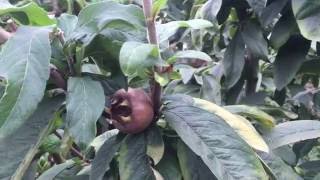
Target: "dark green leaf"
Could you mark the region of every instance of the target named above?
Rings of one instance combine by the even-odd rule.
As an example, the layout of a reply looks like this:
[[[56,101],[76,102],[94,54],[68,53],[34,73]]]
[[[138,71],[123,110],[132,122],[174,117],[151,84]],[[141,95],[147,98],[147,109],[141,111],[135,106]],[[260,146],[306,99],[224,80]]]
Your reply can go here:
[[[262,166],[252,150],[239,136],[225,121],[218,116],[214,114],[193,105],[194,101],[191,97],[184,95],[167,96],[164,100],[165,106],[163,113],[170,126],[174,129],[182,139],[197,155],[201,157],[204,162],[218,179],[236,179],[249,178],[266,179],[267,177]]]
[[[119,157],[119,165],[120,179],[123,180],[155,180],[155,177],[151,168],[147,154],[147,143],[146,138],[144,133],[139,133],[141,134],[136,134],[128,135],[124,140],[120,148]]]
[[[102,113],[104,109],[105,105],[105,98],[102,86],[98,82],[94,81],[87,77],[71,77],[68,81],[68,91],[66,108],[67,110],[67,114],[66,119],[67,123],[67,127],[69,130],[71,135],[79,145],[83,148],[87,146],[94,138],[96,133],[96,122]]]
[[[205,164],[198,155],[197,155],[185,144],[181,141],[178,141],[177,148],[177,154],[182,174],[184,180],[195,180],[199,179],[200,180],[204,179],[209,180],[215,180],[216,178]]]
[[[307,171],[319,172],[320,170],[320,160],[317,160],[313,161],[308,161],[297,166]]]
[[[54,180],[56,177],[57,176],[63,171],[68,168],[72,168],[70,167],[74,166],[75,162],[73,160],[69,160],[61,164],[53,166],[53,167],[45,171],[37,180]]]
[[[105,172],[109,170],[110,168],[109,166],[115,154],[119,149],[121,144],[122,139],[123,141],[123,137],[122,135],[118,136],[115,134],[107,139],[101,147],[97,153],[92,163],[90,178],[92,180],[102,180],[105,173]]]
[[[250,51],[253,55],[254,57],[266,60],[268,59],[268,46],[267,42],[263,36],[263,31],[261,27],[255,22],[251,21],[248,21],[243,24],[243,28],[241,28],[241,33],[243,40]]]
[[[283,8],[284,8],[288,1],[289,0],[275,0],[269,5],[265,8],[263,10],[260,18],[262,26],[267,26],[273,22],[273,20],[279,16],[279,14]]]
[[[225,52],[223,61],[224,73],[226,77],[225,82],[226,80],[226,85],[228,89],[234,86],[240,78],[244,65],[245,61],[244,59],[245,49],[245,45],[240,33],[240,31],[238,31],[233,38],[229,44]]]
[[[247,0],[247,1],[252,8],[255,12],[255,13],[259,15],[261,14],[263,9],[265,8],[267,0]]]
[[[269,146],[274,149],[281,146],[286,145],[308,139],[312,139],[315,138],[320,137],[320,123],[319,121],[311,120],[297,120],[299,121],[295,121],[287,122],[279,124],[269,132],[263,135],[265,139]]]
[[[35,155],[44,137],[48,135],[51,125],[50,120],[54,118],[55,109],[56,110],[60,107],[64,99],[63,97],[56,97],[54,98],[45,98],[39,105],[37,109],[22,126],[15,131],[9,136],[5,138],[0,139],[0,157],[1,161],[0,172],[0,179],[8,179],[15,173],[14,177],[21,178],[27,169]]]
[[[26,25],[43,26],[47,25],[51,25],[55,23],[55,20],[49,18],[47,12],[40,7],[34,2],[31,2],[22,6],[14,6],[10,4],[7,0],[3,0],[0,4],[0,16],[3,15],[11,15],[11,16],[22,24]]]
[[[212,75],[202,75],[203,84],[202,84],[201,88],[200,97],[205,100],[212,102],[216,104],[221,105],[222,100],[221,93],[221,88],[220,84],[216,78]]]
[[[49,40],[49,30],[44,28],[29,27],[21,26],[12,38],[7,41],[0,54],[0,76],[5,78],[6,82],[6,89],[4,94],[0,100],[0,138],[9,135],[21,126],[33,112],[43,97],[47,79],[49,78],[49,62],[51,54],[51,50]]]
[[[277,88],[279,90],[283,89],[295,76],[303,62],[305,61],[305,57],[310,47],[311,42],[307,40],[300,36],[291,36],[287,43],[280,48],[275,61],[273,65],[274,65],[274,81]]]
[[[155,168],[159,171],[159,173],[163,176],[164,180],[181,180],[182,178],[182,176],[180,170],[179,163],[175,152],[167,147],[163,157],[159,163],[157,164]]]

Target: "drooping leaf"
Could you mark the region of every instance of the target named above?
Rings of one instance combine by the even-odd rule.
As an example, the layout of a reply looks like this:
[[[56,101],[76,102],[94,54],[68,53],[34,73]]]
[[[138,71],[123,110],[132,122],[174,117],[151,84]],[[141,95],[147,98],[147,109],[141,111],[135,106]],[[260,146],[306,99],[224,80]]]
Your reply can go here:
[[[5,78],[6,84],[5,94],[0,98],[0,138],[8,135],[20,127],[34,111],[41,100],[44,94],[46,83],[49,77],[49,63],[51,52],[49,40],[49,30],[44,28],[29,27],[21,26],[12,38],[7,41],[0,54],[0,76]]]
[[[49,18],[47,12],[40,7],[34,2],[31,2],[27,4],[20,6],[14,6],[10,4],[7,0],[3,0],[0,4],[0,16],[5,15],[9,15],[11,16],[19,22],[24,25],[43,26],[47,25],[51,25],[55,23],[55,20]]]
[[[208,0],[202,7],[202,14],[203,18],[212,22],[216,21],[216,17],[219,11],[222,4],[222,0]]]
[[[178,60],[176,59],[188,59],[192,60],[193,59],[197,59],[210,62],[211,61],[212,61],[211,57],[205,53],[200,51],[190,50],[186,50],[184,51],[180,51],[178,52],[167,60],[167,63],[172,64]]]
[[[193,99],[189,96],[183,95],[173,95],[166,97],[164,102],[165,106],[163,113],[170,126],[174,129],[184,142],[199,156],[218,179],[234,179],[249,178],[266,179],[267,177],[260,162],[257,159],[253,151],[226,122],[220,117],[211,112],[210,112],[199,107],[199,103],[195,105],[195,99]]]
[[[114,135],[108,138],[101,147],[97,153],[92,163],[91,171],[90,175],[90,179],[93,180],[102,180],[105,173],[107,171],[110,169],[110,164],[115,154],[119,149],[121,144],[122,139],[123,141],[123,136],[119,134],[120,135]]]
[[[228,106],[224,106],[225,109],[233,113],[248,117],[259,122],[259,123],[265,127],[270,128],[275,126],[276,121],[273,117],[266,113],[260,110],[256,107],[249,106],[243,105],[230,105]]]
[[[201,159],[198,155],[197,155],[185,144],[182,141],[178,141],[177,148],[177,154],[179,161],[180,167],[182,174],[184,180],[207,179],[213,180],[217,179],[210,170]]]
[[[265,8],[263,10],[260,19],[261,23],[264,27],[269,25],[275,18],[277,18],[282,9],[283,9],[288,2],[288,0],[277,0],[275,1],[274,1],[269,5]]]
[[[147,155],[152,158],[155,165],[159,163],[162,158],[164,154],[164,144],[160,130],[157,126],[152,126],[146,131],[147,143]]]
[[[267,166],[271,169],[273,173],[276,177],[278,179],[284,179],[301,180],[303,179],[299,176],[297,174],[291,167],[284,162],[283,161],[281,158],[275,155],[271,152],[269,153],[261,152],[257,152],[257,153],[259,156]]]
[[[306,38],[313,41],[320,41],[320,25],[318,22],[318,21],[320,17],[320,12],[318,8],[317,10],[311,11],[313,15],[311,16],[305,17],[304,19],[298,20],[297,18],[297,21],[301,34]],[[305,9],[302,7],[306,4],[310,3],[312,0],[292,0],[292,8],[296,18],[298,16],[302,17],[306,15],[304,13],[303,15],[297,13],[301,13],[302,10],[306,12],[310,12],[310,9]],[[314,4],[312,8],[315,7]],[[313,1],[314,3],[315,1],[313,0]],[[316,3],[319,4],[319,2]]]
[[[307,0],[309,1],[304,1],[303,3],[297,11],[296,13],[296,17],[298,20],[302,20],[303,19],[319,13],[320,13],[319,8],[320,10],[320,1],[316,0]]]
[[[319,121],[311,120],[297,120],[299,121],[295,121],[287,122],[279,124],[269,132],[264,133],[264,137],[270,148],[274,149],[281,146],[286,145],[304,140],[316,138],[320,137],[320,123]]]
[[[153,66],[159,62],[159,53],[158,49],[156,45],[140,43],[138,42],[125,42],[122,47],[120,51],[119,63],[122,70],[125,75],[131,78],[138,76],[142,78],[144,78],[148,76],[148,72]]]
[[[280,90],[284,88],[295,76],[298,71],[305,60],[305,57],[310,47],[310,41],[305,39],[301,36],[295,35],[296,36],[291,36],[289,40],[280,48],[275,60],[274,64],[273,62],[274,68],[274,82],[278,90]]]
[[[66,109],[67,109],[67,113],[66,117],[67,127],[69,130],[71,135],[79,145],[83,148],[87,146],[94,138],[96,133],[96,122],[102,113],[105,106],[105,98],[103,90],[101,84],[86,77],[71,77],[68,81],[68,91]]]
[[[234,86],[240,78],[245,62],[244,58],[245,50],[245,45],[242,37],[240,31],[238,31],[234,36],[230,43],[229,44],[225,52],[223,62],[222,60],[224,70],[225,80],[226,85],[228,89]]]
[[[55,109],[56,111],[61,105],[64,99],[63,97],[48,98],[46,96],[39,105],[36,111],[16,130],[9,136],[5,138],[0,138],[0,157],[1,161],[0,172],[0,179],[9,179],[10,177],[21,178],[34,158],[43,139],[48,135],[52,125],[53,124],[49,122],[54,118]]]
[[[261,27],[255,22],[251,21],[248,21],[243,24],[243,28],[241,30],[241,35],[243,39],[243,40],[254,57],[259,58],[266,60],[268,59],[268,46],[267,42],[263,36],[263,31]]]
[[[158,38],[160,43],[165,41],[169,39],[169,37],[173,36],[179,28],[183,28],[181,27],[193,29],[195,30],[198,29],[203,29],[212,27],[213,25],[212,23],[206,20],[202,19],[191,19],[193,20],[183,21],[173,21],[163,24],[161,24],[157,25],[157,30]]]
[[[122,144],[120,148],[119,157],[119,163],[120,179],[123,180],[155,180],[155,177],[151,168],[147,154],[147,145],[146,138],[144,133],[139,133],[141,134],[132,134],[127,136]]]
[[[64,170],[68,168],[70,168],[75,165],[75,162],[73,160],[69,160],[61,164],[55,165],[49,169],[44,172],[39,178],[36,179],[38,180],[52,180],[56,179],[57,176]]]

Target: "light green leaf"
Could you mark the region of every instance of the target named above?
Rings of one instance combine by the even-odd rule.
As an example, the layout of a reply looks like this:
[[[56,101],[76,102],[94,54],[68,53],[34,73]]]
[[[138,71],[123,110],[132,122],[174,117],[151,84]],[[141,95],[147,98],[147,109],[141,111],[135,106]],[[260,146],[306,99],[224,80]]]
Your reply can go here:
[[[192,60],[193,59],[199,59],[205,61],[212,61],[211,57],[207,54],[203,52],[194,50],[186,50],[184,51],[180,51],[178,52],[167,60],[167,63],[172,64],[178,60],[176,59],[188,59]]]
[[[320,10],[320,1],[316,0],[307,0],[309,1],[304,1],[303,3],[297,11],[296,16],[297,19],[300,20],[301,20],[308,17],[313,15],[316,14],[320,13],[319,8]]]
[[[35,3],[31,2],[22,6],[14,6],[10,4],[7,0],[2,0],[2,2],[0,2],[0,16],[3,15],[10,15],[22,24],[26,25],[43,26],[47,25],[51,25],[55,23],[55,20],[49,18],[47,12],[40,7]]]
[[[96,122],[102,113],[105,105],[105,98],[103,89],[100,83],[92,80],[86,77],[71,77],[68,81],[68,87],[67,102],[66,106],[67,112],[66,119],[67,123],[67,127],[69,130],[71,135],[79,145],[83,148],[87,146],[94,138],[96,133]]]
[[[20,127],[34,111],[41,100],[44,94],[46,83],[49,77],[49,62],[51,54],[51,51],[49,39],[49,29],[21,26],[12,38],[7,41],[0,54],[0,77],[4,77],[6,81],[6,87],[4,95],[0,98],[0,138],[4,137],[10,134]]]
[[[273,149],[286,145],[309,139],[312,139],[320,137],[320,122],[315,120],[299,120],[297,121],[292,121],[279,124],[274,128],[268,132],[264,133],[264,137],[269,146]]]
[[[65,40],[69,40],[68,39],[72,33],[75,29],[78,21],[78,17],[74,15],[65,14],[61,14],[61,15],[57,20],[57,27],[59,27],[63,32],[63,33]]]
[[[35,156],[37,152],[38,154],[38,149],[44,139],[50,132],[53,125],[52,120],[54,116],[55,111],[59,108],[64,100],[64,97],[59,97],[49,98],[45,97],[39,105],[36,111],[30,116],[28,120],[24,123],[8,137],[0,139],[0,157],[1,161],[0,172],[0,179],[9,179],[10,177],[18,179],[21,179],[24,174],[28,168]]]
[[[320,12],[318,9],[313,12],[312,11],[312,16],[305,17],[304,19],[298,20],[297,18],[297,21],[301,34],[306,38],[313,41],[320,41],[320,23],[318,23],[319,21],[320,16]],[[300,16],[304,17],[306,15],[300,12],[307,11],[309,10],[302,7],[304,6],[304,5],[309,3],[313,0],[292,0],[292,7],[295,17],[299,17]],[[311,8],[317,7],[313,5],[310,6],[314,6]],[[319,4],[318,1],[317,4]]]
[[[228,106],[224,106],[225,109],[235,114],[240,114],[238,115],[246,116],[255,120],[265,127],[270,128],[274,127],[276,122],[276,121],[273,117],[266,113],[260,110],[256,107],[253,107],[245,105],[230,105]]]
[[[75,165],[75,162],[73,160],[69,160],[61,164],[55,165],[49,169],[44,172],[39,178],[36,179],[38,180],[52,180],[56,179],[56,178],[60,173],[66,169],[70,168]]]
[[[107,131],[100,135],[95,138],[90,144],[90,146],[94,147],[97,152],[105,142],[106,141],[112,137],[118,134],[119,132],[119,130],[118,129],[115,129]]]
[[[120,55],[119,60],[122,71],[125,75],[131,78],[138,76],[142,78],[147,77],[147,73],[153,66],[159,62],[159,53],[158,49],[156,45],[140,43],[141,42],[125,42],[122,47],[120,51]]]
[[[212,23],[206,20],[202,19],[191,19],[193,20],[183,21],[172,21],[165,24],[161,24],[157,25],[157,30],[158,38],[160,43],[165,41],[169,39],[168,38],[175,34],[177,30],[181,27],[183,27],[193,29],[203,29],[212,27],[213,25]]]
[[[144,133],[139,133],[141,134],[131,134],[126,137],[120,148],[119,157],[119,165],[120,179],[123,180],[155,180],[155,177],[151,168],[147,154],[147,145],[146,138]]]
[[[155,18],[156,18],[156,17],[160,11],[160,10],[164,8],[167,3],[168,0],[156,0],[153,2],[152,9],[152,17]]]
[[[200,107],[199,99],[197,99],[184,95],[173,95],[171,96],[167,96],[164,101],[165,106],[163,112],[166,120],[169,124],[177,133],[180,137],[190,148],[193,151],[199,156],[218,179],[268,179],[264,170],[251,147],[242,139],[239,136],[227,123],[224,119],[214,113]],[[235,124],[241,121],[236,121]]]

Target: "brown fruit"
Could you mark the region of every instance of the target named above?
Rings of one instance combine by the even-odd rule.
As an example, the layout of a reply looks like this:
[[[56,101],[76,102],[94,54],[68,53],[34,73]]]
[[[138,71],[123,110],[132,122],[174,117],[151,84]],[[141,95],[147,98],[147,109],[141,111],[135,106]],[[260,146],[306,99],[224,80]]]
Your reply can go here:
[[[145,91],[141,89],[137,89],[129,88],[127,92],[123,89],[118,90],[111,98],[111,107],[110,111],[112,123],[114,126],[122,132],[132,134],[141,132],[149,126],[153,119],[154,114],[152,101],[149,96]]]

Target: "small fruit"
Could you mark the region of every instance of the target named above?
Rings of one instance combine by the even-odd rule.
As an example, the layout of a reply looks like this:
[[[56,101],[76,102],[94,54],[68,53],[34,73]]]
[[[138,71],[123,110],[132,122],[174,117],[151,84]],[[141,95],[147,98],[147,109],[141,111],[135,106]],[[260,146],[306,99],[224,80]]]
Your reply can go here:
[[[141,89],[137,89],[129,88],[127,92],[123,89],[118,90],[111,98],[111,110],[110,108],[111,123],[118,129],[122,132],[132,134],[141,132],[149,126],[153,119],[154,114],[152,101],[149,96],[145,91]]]

